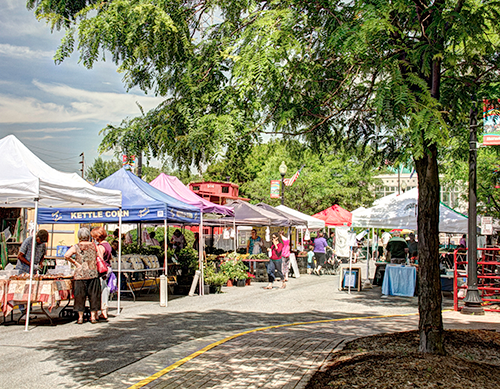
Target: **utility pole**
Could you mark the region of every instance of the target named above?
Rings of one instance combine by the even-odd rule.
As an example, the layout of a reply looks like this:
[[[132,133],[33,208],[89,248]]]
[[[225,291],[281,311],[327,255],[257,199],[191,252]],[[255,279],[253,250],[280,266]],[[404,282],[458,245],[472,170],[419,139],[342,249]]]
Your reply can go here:
[[[142,150],[139,152],[138,152],[136,157],[137,161],[137,176],[140,178],[142,178]]]
[[[80,155],[81,159],[82,158],[80,162],[78,162],[82,165],[81,168],[81,175],[83,179],[84,177],[84,153],[83,151]]]

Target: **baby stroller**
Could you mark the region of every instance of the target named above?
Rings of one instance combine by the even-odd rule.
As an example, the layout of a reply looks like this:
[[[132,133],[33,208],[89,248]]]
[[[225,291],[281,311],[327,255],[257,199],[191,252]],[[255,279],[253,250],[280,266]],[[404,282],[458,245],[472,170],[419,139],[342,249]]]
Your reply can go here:
[[[326,251],[326,258],[324,266],[322,270],[324,274],[335,275],[339,266],[339,261],[337,258],[333,249],[327,246]]]

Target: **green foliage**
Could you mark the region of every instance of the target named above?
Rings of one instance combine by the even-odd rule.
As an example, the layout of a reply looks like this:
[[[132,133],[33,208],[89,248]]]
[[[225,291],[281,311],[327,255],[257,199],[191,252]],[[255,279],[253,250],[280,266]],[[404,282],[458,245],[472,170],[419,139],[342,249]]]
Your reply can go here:
[[[334,204],[338,204],[343,207],[352,210],[362,205],[367,206],[372,204],[373,196],[369,189],[371,184],[375,184],[374,175],[379,173],[374,169],[367,168],[363,160],[350,156],[347,152],[340,150],[320,154],[295,141],[275,141],[252,147],[246,156],[238,158],[239,172],[235,171],[233,167],[234,158],[228,156],[216,164],[211,165],[203,177],[208,180],[225,180],[224,174],[237,176],[243,181],[237,181],[240,185],[240,196],[250,198],[253,203],[264,202],[273,205],[280,204],[280,199],[270,199],[270,181],[281,179],[278,168],[281,161],[285,161],[288,167],[287,177],[291,177],[301,166],[305,165],[297,181],[290,187],[285,187],[285,201],[287,206],[309,214],[314,214]],[[372,151],[366,147],[365,160]]]
[[[162,262],[164,258],[164,252],[163,248],[156,246],[149,246],[133,244],[128,245],[122,245],[122,254],[130,254],[151,255],[155,255]]]
[[[180,265],[183,270],[183,275],[187,275],[191,276],[194,275],[196,270],[198,270],[199,266],[198,262],[199,260],[197,251],[191,248],[185,248],[176,253],[177,259]]]
[[[234,259],[230,258],[223,262],[220,266],[220,270],[224,275],[228,277],[228,279],[245,280],[248,278],[248,267],[239,259]]]
[[[477,168],[477,209],[479,214],[488,215],[500,218],[500,189],[496,188],[500,183],[499,165],[500,159],[500,147],[496,146],[489,146],[478,149]],[[463,189],[460,198],[463,204],[467,204],[468,194],[468,185],[467,180],[469,172],[469,164],[468,159],[469,153],[466,148],[460,155],[455,155],[455,158],[450,158],[443,162],[443,170],[444,174],[443,185],[450,187],[457,186],[458,182]]]
[[[210,263],[205,266],[204,273],[204,279],[206,284],[216,286],[221,286],[227,283],[228,279],[229,279],[227,275],[221,272],[217,272],[216,268],[214,263]]]
[[[106,178],[120,169],[122,165],[119,161],[115,160],[111,160],[107,161],[103,160],[100,156],[94,160],[94,164],[87,168],[86,173],[86,178],[91,181],[98,182]]]
[[[181,229],[177,227],[168,226],[168,243],[171,239],[175,230],[180,229],[184,236],[186,240],[187,246],[188,248],[193,246],[194,240],[194,234],[192,231],[185,229]],[[163,244],[165,235],[165,231],[164,227],[147,227],[148,234],[155,231],[155,239],[157,239],[162,247],[164,246]],[[135,229],[130,231],[130,234],[134,242],[137,242],[137,230]]]
[[[147,148],[172,157],[173,164],[186,167],[207,164],[227,150],[246,151],[245,144],[258,141],[265,132],[303,140],[314,150],[322,152],[333,145],[358,154],[353,164],[359,163],[370,145],[369,157],[375,164],[384,159],[399,162],[414,158],[419,181],[419,196],[425,211],[419,213],[419,225],[425,225],[420,237],[426,246],[420,258],[420,272],[436,276],[438,211],[439,177],[438,162],[442,152],[463,148],[468,141],[465,131],[471,102],[485,96],[491,99],[500,98],[500,23],[500,8],[497,1],[462,0],[458,1],[371,0],[347,2],[340,0],[324,1],[278,0],[264,2],[221,0],[210,1],[114,0],[105,2],[56,0],[29,0],[27,5],[56,28],[67,28],[67,36],[57,53],[56,61],[64,60],[77,46],[81,61],[88,68],[109,53],[121,72],[128,87],[136,86],[166,97],[165,102],[138,121],[147,134]],[[439,291],[421,277],[421,286],[429,286],[434,298],[420,298],[421,332],[442,328]],[[422,337],[421,351],[444,353],[442,342],[424,341],[440,337]],[[215,8],[221,19],[208,26],[202,22]],[[136,121],[123,126],[125,132],[136,132]],[[323,188],[317,188],[317,201],[308,207],[319,206]],[[311,182],[322,182],[326,174],[317,173]],[[349,165],[349,175],[344,175],[346,184],[351,186]]]

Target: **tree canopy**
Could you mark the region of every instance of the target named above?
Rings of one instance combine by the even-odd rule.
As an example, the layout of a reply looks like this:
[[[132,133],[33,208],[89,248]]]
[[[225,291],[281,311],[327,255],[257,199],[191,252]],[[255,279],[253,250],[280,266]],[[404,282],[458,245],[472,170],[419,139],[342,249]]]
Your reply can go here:
[[[446,151],[462,149],[468,142],[467,129],[471,103],[484,97],[499,98],[499,5],[497,1],[459,0],[274,0],[268,1],[198,0],[112,0],[106,1],[28,0],[37,15],[50,21],[53,27],[66,29],[67,33],[56,55],[56,61],[62,61],[76,48],[84,65],[90,68],[95,61],[111,57],[124,75],[125,84],[164,96],[165,101],[147,114],[147,130],[159,151],[173,156],[177,163],[186,165],[210,163],[213,157],[231,149],[236,150],[258,139],[266,132],[278,133],[285,138],[300,138],[313,148],[323,150],[327,145],[340,144],[346,149],[364,151],[359,145],[372,145],[373,157],[394,160],[413,158],[419,181],[419,299],[421,351],[444,353],[438,254],[439,161]]]

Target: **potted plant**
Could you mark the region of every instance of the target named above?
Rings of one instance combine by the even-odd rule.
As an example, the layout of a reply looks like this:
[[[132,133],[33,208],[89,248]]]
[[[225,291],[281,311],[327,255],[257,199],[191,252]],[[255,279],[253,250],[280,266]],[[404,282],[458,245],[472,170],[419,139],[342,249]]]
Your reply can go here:
[[[221,263],[220,267],[220,271],[226,276],[227,276],[228,280],[227,286],[233,286],[233,282],[232,281],[236,279],[239,274],[238,266],[237,263],[237,259],[229,258],[227,258],[227,260]]]
[[[234,257],[230,257],[223,263],[222,263],[220,267],[222,272],[227,275],[229,280],[235,280],[235,284],[238,286],[245,286],[248,275],[247,273],[248,269],[246,265],[245,266],[240,257]]]
[[[221,293],[221,286],[227,283],[228,279],[226,275],[221,272],[217,272],[214,266],[208,265],[205,269],[205,283],[210,286],[210,291],[213,293]]]

